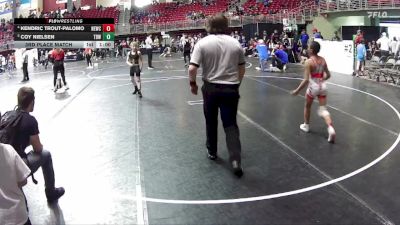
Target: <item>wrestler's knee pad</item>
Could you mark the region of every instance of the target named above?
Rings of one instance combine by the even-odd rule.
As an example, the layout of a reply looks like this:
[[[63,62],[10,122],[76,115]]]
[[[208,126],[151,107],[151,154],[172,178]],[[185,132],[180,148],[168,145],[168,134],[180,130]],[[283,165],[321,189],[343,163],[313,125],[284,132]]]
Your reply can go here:
[[[321,117],[325,117],[330,116],[330,114],[326,107],[327,106],[320,106],[318,110],[318,115]]]

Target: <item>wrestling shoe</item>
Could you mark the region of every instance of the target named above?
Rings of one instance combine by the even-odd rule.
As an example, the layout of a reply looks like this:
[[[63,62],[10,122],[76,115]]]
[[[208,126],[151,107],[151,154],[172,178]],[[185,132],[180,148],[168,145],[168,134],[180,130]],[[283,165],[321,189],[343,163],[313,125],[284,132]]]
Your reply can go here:
[[[300,125],[300,129],[305,132],[308,133],[310,130],[309,124],[306,124],[304,123]]]
[[[331,126],[329,126],[327,130],[328,130],[328,134],[329,134],[328,138],[328,142],[330,143],[334,143],[335,142],[336,132],[335,134],[335,129]]]

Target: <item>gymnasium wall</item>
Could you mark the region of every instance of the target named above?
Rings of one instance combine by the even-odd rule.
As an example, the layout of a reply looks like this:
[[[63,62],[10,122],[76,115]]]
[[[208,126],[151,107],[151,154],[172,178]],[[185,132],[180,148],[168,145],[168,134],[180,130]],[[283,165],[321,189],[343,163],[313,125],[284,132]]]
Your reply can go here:
[[[97,6],[102,5],[103,7],[107,7],[116,6],[117,4],[124,3],[128,2],[129,1],[125,1],[111,0],[97,0],[96,4]]]
[[[335,13],[325,14],[314,18],[313,22],[307,26],[307,31],[310,35],[313,29],[315,28],[322,32],[322,36],[326,39],[331,39],[334,35],[334,31],[339,31],[339,35],[341,32],[341,26],[371,26],[371,20],[366,12],[343,12],[341,13]]]

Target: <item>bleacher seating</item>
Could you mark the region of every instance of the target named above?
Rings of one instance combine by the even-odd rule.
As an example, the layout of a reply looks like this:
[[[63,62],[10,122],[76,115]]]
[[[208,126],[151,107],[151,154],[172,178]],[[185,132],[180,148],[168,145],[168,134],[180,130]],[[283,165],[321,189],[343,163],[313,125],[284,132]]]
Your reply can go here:
[[[144,13],[144,14],[153,12],[157,12],[161,15],[156,18],[151,18],[147,16],[140,17],[140,20],[135,20],[135,16],[132,17],[132,23],[166,23],[170,22],[187,20],[187,14],[191,12],[197,12],[195,13],[202,12],[206,16],[213,15],[217,13],[224,12],[228,9],[229,0],[219,0],[214,2],[215,4],[205,6],[201,3],[184,4],[179,6],[175,3],[160,3],[151,5],[145,8],[140,10],[140,13]]]
[[[250,15],[272,14],[279,12],[281,10],[285,10],[285,9],[289,10],[297,7],[300,6],[300,0],[270,0],[270,2],[269,6],[265,6],[264,2],[260,2],[257,0],[248,0],[243,6],[245,14]]]
[[[66,16],[68,18],[114,18],[115,23],[118,24],[119,10],[117,7],[107,7],[102,9],[93,8],[95,9],[82,10],[78,11],[73,14]]]
[[[0,47],[1,49],[5,46],[11,41],[13,40],[13,24],[9,23],[8,23],[3,26],[4,25],[0,25]]]

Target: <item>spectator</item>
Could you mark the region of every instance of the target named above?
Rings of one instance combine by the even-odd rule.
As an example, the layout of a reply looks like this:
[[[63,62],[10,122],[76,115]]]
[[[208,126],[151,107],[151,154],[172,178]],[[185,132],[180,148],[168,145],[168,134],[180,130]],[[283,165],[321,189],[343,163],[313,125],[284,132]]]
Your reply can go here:
[[[30,170],[24,162],[11,145],[0,144],[0,175],[1,179],[0,186],[0,224],[22,224],[29,225],[31,224],[28,215],[27,206],[24,194],[21,188],[27,184],[27,178],[31,172]]]
[[[323,38],[320,32],[315,28],[313,30],[313,38],[316,39],[323,39]]]
[[[267,61],[269,57],[269,54],[268,49],[263,39],[260,39],[258,42],[257,46],[256,48],[258,53],[260,65],[260,67],[255,68],[258,70],[264,71],[263,72],[267,71]]]
[[[55,186],[55,178],[52,157],[49,151],[44,150],[39,137],[38,121],[29,113],[34,111],[35,99],[34,90],[29,87],[21,87],[18,92],[18,101],[17,110],[23,114],[19,125],[19,129],[15,138],[17,140],[13,147],[26,162],[30,170],[35,173],[41,166],[45,182],[45,192],[48,202],[54,202],[64,195],[65,191],[63,187],[57,188]],[[33,147],[33,151],[30,151],[27,155],[25,152],[26,147],[31,146]]]
[[[279,43],[280,37],[280,36],[277,30],[275,29],[272,35],[271,34],[270,43],[274,44],[274,45]]]
[[[308,47],[308,43],[309,37],[305,30],[303,29],[301,33],[300,38],[302,49],[307,49]]]
[[[390,43],[390,53],[394,55],[395,56],[396,56],[397,41],[396,37],[393,37],[392,41]]]
[[[263,32],[262,40],[263,38],[264,42],[264,43],[268,43],[269,42],[267,32],[265,29]]]
[[[357,46],[357,68],[356,75],[357,77],[361,75],[363,75],[364,67],[367,53],[365,45],[365,42],[363,38],[360,43]]]
[[[334,34],[334,38],[333,36],[332,41],[341,41],[341,39],[338,34],[338,31],[335,31]]]
[[[286,65],[289,61],[288,59],[288,55],[284,50],[283,52],[282,47],[280,47],[277,45],[272,53],[272,66],[278,68],[280,71],[285,72],[286,70]]]
[[[390,49],[389,45],[390,41],[388,37],[387,36],[386,32],[383,32],[381,38],[378,39],[376,43],[379,45],[380,53],[381,53],[381,57],[387,58],[389,55],[389,49]]]
[[[400,53],[400,40],[398,40],[397,43],[395,53],[395,57],[398,57]]]
[[[357,32],[356,36],[354,40],[354,42],[356,46],[360,43],[361,43],[361,40],[364,39],[363,34],[361,30],[357,30]]]

